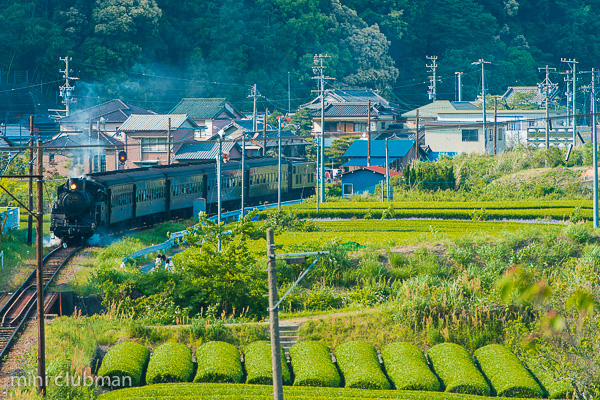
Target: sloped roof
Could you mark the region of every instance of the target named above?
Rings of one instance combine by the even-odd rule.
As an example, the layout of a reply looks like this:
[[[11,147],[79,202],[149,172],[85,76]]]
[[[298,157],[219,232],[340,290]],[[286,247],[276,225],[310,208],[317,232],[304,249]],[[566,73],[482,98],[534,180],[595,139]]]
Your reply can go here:
[[[184,98],[168,113],[173,114],[187,114],[194,119],[214,119],[225,110],[235,117],[242,116],[244,115],[236,109],[224,98]]]
[[[414,140],[390,140],[388,143],[388,158],[395,158],[406,156],[415,143]],[[347,158],[362,157],[366,158],[368,150],[368,140],[354,140],[343,156]],[[371,157],[385,157],[385,153],[386,141],[382,140],[371,140]]]
[[[340,166],[342,167],[367,167],[367,157],[357,157],[351,159],[345,163]],[[385,157],[371,157],[369,161],[371,166],[386,166],[386,161]],[[388,157],[388,166],[399,160],[398,156],[393,158]]]
[[[389,102],[375,91],[371,89],[333,89],[327,91],[325,97],[325,105],[331,104],[340,106],[346,104],[349,106],[353,105],[362,105],[364,108],[364,115],[367,115],[366,111],[369,100],[372,106],[377,108],[380,113],[384,113],[384,111],[394,114],[399,114],[398,106]],[[308,103],[299,107],[302,108],[308,108],[313,110],[320,109],[321,105],[321,98],[320,96]],[[349,114],[349,111],[345,111],[345,115],[358,115],[356,114]]]
[[[369,108],[367,102],[361,103],[351,102],[353,103],[326,103],[325,110],[325,116],[330,117],[344,117],[348,116],[359,117],[367,117],[369,114],[368,110]],[[371,116],[378,116],[380,113],[375,104],[371,104]],[[320,106],[313,109],[312,112],[313,116],[321,116],[321,110]]]
[[[169,127],[169,118],[170,120],[170,126],[171,130],[181,129],[185,123],[189,124],[190,127],[197,128],[197,124],[185,114],[165,114],[143,115],[134,114],[129,116],[129,118],[117,129],[120,131],[128,131],[132,132],[147,131],[167,131]]]
[[[114,99],[107,102],[85,109],[72,113],[70,116],[61,118],[59,122],[86,122],[90,120],[94,121],[94,122],[104,118],[106,123],[120,123],[126,121],[129,116],[133,114],[155,114],[153,111],[125,102],[119,99]]]
[[[386,174],[386,168],[384,167],[370,165],[372,166],[365,166],[351,171],[345,172],[341,175],[347,175],[355,173],[359,171],[367,170],[368,171],[385,176]],[[391,170],[389,170],[389,175],[390,177],[395,176],[402,175],[402,173]]]
[[[509,86],[506,91],[502,96],[502,100],[509,101],[516,93],[525,93],[534,92],[535,94],[531,100],[531,102],[536,104],[539,106],[545,102],[545,93],[537,86]],[[552,101],[560,94],[560,90],[557,86],[552,86],[549,92],[550,101]]]
[[[445,100],[437,100],[433,102],[417,108],[402,114],[403,117],[410,118],[416,118],[417,109],[419,112],[419,118],[436,118],[438,113],[441,112],[457,111],[459,110],[463,111],[474,110],[482,110],[471,102],[456,102]]]
[[[7,139],[3,137],[0,137],[0,147],[4,148],[7,147],[11,147],[12,145],[12,143]]]
[[[212,142],[196,142],[182,143],[174,157],[177,160],[212,160],[216,159],[219,149],[219,144],[211,141]],[[230,152],[235,147],[239,147],[238,143],[227,141],[222,142],[222,152]]]

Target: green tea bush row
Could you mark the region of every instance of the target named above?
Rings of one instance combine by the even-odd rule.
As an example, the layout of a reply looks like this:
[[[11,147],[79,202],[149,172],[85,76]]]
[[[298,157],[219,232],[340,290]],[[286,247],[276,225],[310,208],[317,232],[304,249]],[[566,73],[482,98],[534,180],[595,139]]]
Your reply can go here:
[[[300,386],[339,387],[341,382],[340,376],[336,367],[332,362],[330,350],[327,346],[318,342],[304,341],[296,344],[289,349],[292,367],[295,377],[293,385]]]
[[[145,368],[147,367],[150,351],[144,346],[134,342],[123,342],[112,347],[105,356],[102,361],[101,367],[98,371],[98,376],[113,377],[131,377],[131,386],[137,386],[141,384]],[[121,382],[127,383],[126,380],[121,380]]]
[[[489,396],[491,391],[484,377],[476,366],[470,353],[465,349],[457,344],[449,343],[442,343],[431,347],[427,353],[431,361],[434,370],[441,380],[446,392]]]
[[[182,343],[168,342],[155,349],[150,360],[146,376],[146,380],[148,384],[182,382],[190,382],[193,377],[194,369],[192,358],[192,353],[189,347]]]
[[[350,388],[373,389],[390,389],[391,386],[386,376],[382,371],[376,350],[373,346],[365,342],[359,341],[353,341],[344,343],[336,348],[334,353],[345,383],[345,387]]]
[[[519,359],[507,348],[498,344],[492,344],[477,349],[474,354],[479,364],[481,369],[488,379],[491,385],[493,394],[498,396],[507,397],[516,397],[539,398],[543,397],[543,390],[523,365]]]
[[[459,209],[470,210],[483,208],[486,209],[553,209],[553,208],[574,210],[572,209],[579,207],[584,210],[590,210],[594,207],[592,201],[588,200],[559,200],[541,201],[537,200],[535,201],[429,201],[402,201],[389,203],[380,201],[364,202],[343,201],[327,202],[320,205],[320,210],[347,209],[365,209],[380,210],[387,209],[391,205],[395,210],[408,209]],[[315,207],[313,203],[304,203],[290,207],[297,210],[311,209]]]
[[[243,379],[243,371],[240,354],[236,347],[231,344],[217,341],[205,343],[196,350],[196,359],[198,366],[197,372],[193,383],[203,382],[220,383],[241,383]]]
[[[545,391],[545,395],[550,399],[568,399],[572,398],[574,390],[570,382],[566,380],[556,380],[547,372],[537,364],[527,363],[531,371],[535,376]]]
[[[419,348],[409,343],[403,343],[400,342],[387,345],[381,351],[382,356],[387,374],[395,388],[399,390],[413,390],[436,391],[440,390],[440,383],[438,379],[431,370],[423,353]]]
[[[251,384],[265,384],[271,385],[273,382],[272,365],[271,344],[267,341],[256,341],[246,346],[243,351],[244,355],[244,365],[247,374],[246,383]],[[287,362],[283,348],[281,350],[281,359],[283,383],[286,385],[291,385],[291,374]]]
[[[137,400],[141,399],[170,400],[176,399],[181,400],[264,400],[272,397],[272,387],[261,385],[201,384],[187,384],[161,384],[135,388],[117,390],[100,395],[99,400]],[[308,387],[285,386],[284,391],[284,399],[289,400],[330,400],[334,399],[347,400],[371,399],[410,400],[475,400],[479,397],[443,392],[390,391],[355,389]],[[486,400],[482,396],[480,400]]]

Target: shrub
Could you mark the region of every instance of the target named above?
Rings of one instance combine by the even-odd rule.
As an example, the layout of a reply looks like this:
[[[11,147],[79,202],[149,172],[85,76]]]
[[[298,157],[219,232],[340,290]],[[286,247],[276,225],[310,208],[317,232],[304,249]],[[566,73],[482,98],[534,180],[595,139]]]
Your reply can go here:
[[[202,382],[221,383],[241,383],[243,378],[243,372],[240,354],[236,347],[228,343],[222,342],[214,341],[203,344],[196,351],[196,357],[198,368],[196,375],[194,379],[194,383]]]
[[[492,393],[498,396],[509,397],[539,398],[543,397],[543,391],[542,389],[516,356],[504,346],[496,344],[491,344],[478,349],[474,354],[482,370],[487,377],[492,387]]]
[[[548,398],[551,399],[571,399],[573,395],[574,391],[573,387],[569,381],[565,380],[556,380],[538,364],[529,364],[530,369],[544,389]]]
[[[141,384],[144,371],[149,359],[149,350],[144,346],[134,342],[123,342],[112,347],[104,357],[100,368],[98,372],[98,376],[112,377],[131,377],[131,386],[137,386]],[[120,381],[125,382],[125,380]]]
[[[429,349],[428,354],[434,369],[445,388],[446,392],[489,396],[491,391],[484,377],[476,366],[470,353],[462,347],[456,344],[450,343],[441,343]]]
[[[409,343],[393,343],[384,347],[381,352],[385,367],[389,378],[397,390],[415,390],[438,391],[441,387],[438,379],[429,367],[427,360],[419,348]]]
[[[271,346],[268,341],[257,341],[248,345],[244,349],[244,362],[247,375],[246,383],[251,384],[266,384],[270,385],[273,383]],[[291,376],[283,348],[281,350],[281,362],[282,368],[283,382],[286,386],[291,384]]]
[[[180,382],[190,382],[193,377],[194,367],[192,360],[192,354],[190,348],[183,344],[174,342],[170,342],[159,346],[153,353],[147,369],[146,380],[148,384]]]
[[[391,385],[385,375],[382,371],[376,350],[373,346],[365,342],[357,341],[353,341],[342,344],[335,349],[335,354],[339,368],[345,381],[345,387],[350,388],[375,389],[390,389]]]
[[[330,351],[328,347],[322,343],[309,341],[304,341],[296,344],[289,349],[292,367],[295,377],[293,385],[300,386],[339,387],[341,382],[340,374],[332,361]]]

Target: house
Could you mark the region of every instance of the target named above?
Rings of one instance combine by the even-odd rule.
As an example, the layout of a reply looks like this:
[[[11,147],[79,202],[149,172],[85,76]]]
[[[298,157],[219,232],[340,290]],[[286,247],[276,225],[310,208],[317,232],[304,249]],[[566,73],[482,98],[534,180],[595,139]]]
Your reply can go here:
[[[367,167],[362,167],[343,173],[341,177],[342,187],[342,197],[349,197],[355,194],[375,194],[376,187],[386,180],[386,168],[379,166],[369,166]],[[390,169],[389,174],[390,177],[403,175],[400,173]]]
[[[509,86],[506,91],[501,97],[501,101],[505,103],[512,103],[518,95],[523,95],[527,96],[526,99],[539,108],[543,107],[545,103],[545,99],[546,95],[543,86]],[[551,102],[556,100],[560,95],[560,90],[558,86],[550,85],[549,90],[548,97]]]
[[[174,160],[174,147],[185,141],[194,141],[194,137],[200,128],[187,114],[163,114],[141,115],[133,114],[117,129],[117,137],[123,143],[127,155],[126,168],[130,168],[154,165],[164,165]],[[169,140],[171,144],[169,149]]]
[[[64,132],[51,139],[44,142],[43,160],[47,175],[77,177],[89,173],[111,171],[125,169],[118,161],[118,153],[124,149],[124,144],[115,138],[115,134],[109,134],[104,132],[94,131],[91,136],[87,133],[68,133]]]
[[[325,145],[328,146],[335,138],[345,135],[357,135],[366,138],[368,132],[374,135],[381,131],[386,130],[393,124],[400,130],[404,127],[398,122],[402,120],[399,107],[391,103],[371,89],[334,89],[326,92],[324,102],[324,111],[323,115],[324,123]],[[323,131],[321,124],[321,96],[300,107],[312,110],[313,121],[313,135],[320,135]]]
[[[278,152],[279,144],[278,137],[281,133],[281,141],[282,155],[286,157],[304,157],[306,152],[306,147],[309,143],[307,140],[294,134],[292,131],[285,129],[280,132],[269,124],[263,125],[263,123],[257,121],[257,129],[253,132],[253,122],[250,120],[233,121],[219,132],[208,139],[214,141],[219,140],[219,136],[226,140],[233,140],[239,143],[241,148],[243,135],[246,137],[245,150],[246,157],[257,157],[262,156],[270,151]]]
[[[216,160],[219,153],[219,143],[215,141],[194,141],[181,143],[175,150],[174,158],[177,162],[196,163]],[[241,148],[238,143],[231,141],[223,141],[221,144],[221,151],[224,160],[237,160],[241,159]]]
[[[424,145],[429,147],[433,152],[454,153],[485,153],[489,154],[500,153],[506,149],[514,146],[534,143],[538,145],[542,142],[545,135],[545,123],[546,119],[544,110],[496,110],[486,110],[486,125],[487,135],[483,135],[483,110],[469,102],[452,102],[444,100],[439,100],[403,114],[407,119],[407,126],[416,130],[418,110],[419,130],[424,133]],[[555,132],[550,134],[557,137],[556,143],[560,143],[561,139],[569,135],[561,132],[568,129],[566,117],[564,111],[551,111],[550,116]],[[544,131],[543,135],[538,134],[540,129]]]
[[[90,122],[92,125],[92,130],[97,130],[105,132],[116,132],[121,125],[133,114],[140,115],[151,115],[156,113],[148,109],[131,104],[118,99],[114,99],[107,102],[71,113],[69,116],[64,117],[59,120],[60,128],[60,132],[86,132],[90,130]]]
[[[387,145],[388,163],[391,170],[400,171],[406,165],[416,158],[420,151],[415,144],[415,140],[372,140],[370,144],[370,156],[368,156],[369,150],[369,144],[367,140],[355,140],[346,151],[342,157],[349,158],[347,162],[341,165],[342,168],[348,168],[352,170],[370,166],[386,166],[386,147]]]
[[[168,114],[186,114],[198,125],[199,129],[195,138],[198,140],[206,140],[218,132],[224,127],[228,125],[234,120],[238,120],[244,118],[244,114],[239,111],[228,101],[224,98],[183,98]]]

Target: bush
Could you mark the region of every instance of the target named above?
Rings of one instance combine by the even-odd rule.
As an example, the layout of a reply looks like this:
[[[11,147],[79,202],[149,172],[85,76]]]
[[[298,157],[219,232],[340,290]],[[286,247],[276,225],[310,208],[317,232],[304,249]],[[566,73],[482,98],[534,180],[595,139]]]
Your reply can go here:
[[[428,354],[435,372],[441,380],[446,392],[489,396],[491,391],[484,377],[476,366],[470,353],[462,347],[456,344],[450,343],[441,343],[429,349]]]
[[[440,389],[440,384],[438,379],[429,367],[427,360],[419,348],[409,343],[393,343],[384,347],[381,352],[385,367],[389,378],[397,390],[414,390],[437,391]]]
[[[293,385],[298,386],[340,387],[341,381],[339,373],[332,361],[330,351],[328,347],[322,343],[309,341],[304,341],[296,344],[289,349],[292,367],[295,377]]]
[[[377,389],[390,389],[391,385],[385,375],[382,371],[376,350],[373,346],[365,342],[357,341],[344,343],[335,349],[335,353],[336,359],[344,380],[346,388]]]
[[[144,346],[134,342],[123,342],[112,347],[104,357],[100,368],[98,372],[98,376],[112,377],[131,377],[131,386],[137,386],[141,384],[143,375],[149,359],[149,350]],[[125,382],[123,379],[121,382]]]
[[[537,364],[530,363],[529,365],[530,369],[544,389],[548,398],[551,399],[568,399],[572,398],[574,392],[573,387],[569,381],[565,380],[560,380],[556,381],[552,376]]]
[[[198,368],[196,375],[194,379],[194,383],[202,382],[221,383],[241,383],[243,378],[243,372],[240,354],[236,347],[228,343],[215,341],[206,343],[199,347],[196,351],[196,357]]]
[[[153,353],[147,369],[146,380],[148,384],[182,382],[190,382],[193,377],[194,367],[192,360],[192,354],[190,348],[183,344],[174,342],[170,342],[159,346]]]
[[[261,384],[270,385],[273,383],[271,346],[268,341],[257,341],[246,346],[243,351],[245,368],[247,375],[246,383],[251,384]],[[283,382],[286,386],[292,384],[290,371],[288,367],[287,362],[283,348],[281,350],[281,359]]]
[[[539,398],[543,397],[543,391],[536,381],[526,369],[521,362],[512,352],[502,345],[495,344],[491,344],[478,349],[474,354],[481,368],[491,385],[493,394],[498,396],[507,397]]]

